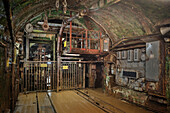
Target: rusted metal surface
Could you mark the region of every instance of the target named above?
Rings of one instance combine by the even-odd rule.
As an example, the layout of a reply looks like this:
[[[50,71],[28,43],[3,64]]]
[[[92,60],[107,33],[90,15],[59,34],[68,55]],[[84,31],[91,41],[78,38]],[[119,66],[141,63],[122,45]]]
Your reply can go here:
[[[154,66],[155,68],[151,67],[148,67],[148,65],[146,65],[146,78],[150,78],[148,76],[153,77],[156,80],[152,81],[154,80],[148,80],[149,82],[147,84],[147,88],[146,88],[149,94],[155,94],[159,97],[165,97],[166,88],[165,83],[166,83],[165,80],[165,56],[164,58],[165,54],[165,45],[163,41],[156,41],[150,44],[154,47],[147,51],[149,51],[149,52],[152,51],[154,55],[154,58],[149,60],[151,62],[157,63],[157,66],[159,67],[156,67],[156,63]],[[149,69],[151,70],[153,68],[153,71],[151,72],[147,70]],[[153,75],[151,76],[149,73],[149,76],[147,72],[151,73]],[[155,45],[157,42],[157,47],[155,47]],[[150,54],[147,52],[148,56]],[[156,72],[155,70],[157,68]],[[154,73],[155,76],[153,76]],[[154,52],[157,51],[156,53]],[[156,60],[158,61],[153,61]]]
[[[95,55],[100,54],[100,51],[95,49],[90,49],[76,48],[72,48],[70,53],[84,54],[97,54]]]
[[[86,29],[78,33],[76,33],[76,36],[72,36],[72,34],[70,33],[70,40],[69,38],[70,45],[69,47],[65,47],[69,49],[69,53],[73,53],[86,54],[100,54],[101,48],[102,50],[101,45],[101,32],[92,30],[86,30]],[[72,29],[70,29],[70,31],[71,33],[72,31]]]

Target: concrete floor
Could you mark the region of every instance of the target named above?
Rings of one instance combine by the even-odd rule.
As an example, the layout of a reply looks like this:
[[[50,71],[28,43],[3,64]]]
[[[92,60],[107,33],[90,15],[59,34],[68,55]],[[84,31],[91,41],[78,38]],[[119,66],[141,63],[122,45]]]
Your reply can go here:
[[[85,97],[85,98],[76,91],[74,90],[62,91],[57,93],[55,92],[47,92],[49,93],[43,92],[31,93],[26,95],[22,94],[19,95],[17,105],[15,109],[14,113],[38,113],[37,109],[38,111],[39,109],[39,113],[86,113],[104,113],[104,111],[102,109],[86,99],[90,98],[96,102],[99,103],[97,104],[104,107],[107,111],[117,113],[150,113],[152,112],[132,104],[128,103],[107,95],[103,93],[101,89],[97,89],[93,90],[92,89],[88,89],[86,90],[80,90],[83,92],[89,93],[87,94],[91,97]],[[38,101],[38,105],[37,103]]]

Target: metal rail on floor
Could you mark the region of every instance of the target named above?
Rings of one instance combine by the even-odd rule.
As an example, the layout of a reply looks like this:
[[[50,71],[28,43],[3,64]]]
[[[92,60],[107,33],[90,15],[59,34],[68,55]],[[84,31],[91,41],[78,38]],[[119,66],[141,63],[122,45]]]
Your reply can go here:
[[[96,97],[92,97],[83,92],[78,89],[75,89],[76,92],[77,90],[76,94],[77,94],[85,99],[99,108],[108,113],[111,113],[109,112],[114,113],[115,113],[115,112],[111,110],[104,106],[101,106],[100,103],[95,100],[95,98],[101,101],[101,102],[106,104],[112,107],[120,112],[125,113],[127,113],[118,108],[100,99]],[[82,95],[86,96],[88,98],[83,97]],[[78,94],[81,93],[83,95]],[[80,93],[78,93],[78,92],[79,92]]]
[[[39,113],[39,106],[38,99],[38,95],[36,91],[36,95],[37,107],[37,113]]]
[[[50,97],[48,93],[48,92],[47,90],[47,94],[49,101],[50,99],[50,103],[53,109],[54,113],[58,113],[57,112],[54,106]]]

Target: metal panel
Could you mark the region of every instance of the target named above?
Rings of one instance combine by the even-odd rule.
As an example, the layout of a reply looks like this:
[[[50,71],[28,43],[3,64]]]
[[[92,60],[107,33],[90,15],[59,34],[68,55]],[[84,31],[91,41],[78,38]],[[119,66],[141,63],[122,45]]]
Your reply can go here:
[[[122,59],[126,59],[127,57],[127,51],[122,51]]]
[[[133,50],[128,50],[128,61],[133,61]]]
[[[140,56],[141,52],[140,54],[140,49],[134,49],[134,61],[140,61],[141,55]]]
[[[160,67],[159,65],[160,63],[160,41],[153,41],[155,42],[146,43],[146,53],[149,58],[148,62],[147,60],[146,63],[146,80],[149,81],[159,81],[159,77],[160,69],[159,71]]]

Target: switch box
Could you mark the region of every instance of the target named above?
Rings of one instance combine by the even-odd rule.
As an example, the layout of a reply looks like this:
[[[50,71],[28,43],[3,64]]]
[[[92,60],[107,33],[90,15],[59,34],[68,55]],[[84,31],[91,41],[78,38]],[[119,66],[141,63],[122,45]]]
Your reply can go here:
[[[129,58],[126,60],[130,61],[133,61],[133,50],[128,50],[127,57]]]
[[[134,61],[140,61],[141,55],[141,53],[140,49],[134,49]]]
[[[117,59],[121,59],[121,52],[119,50],[117,53]]]
[[[122,51],[122,59],[127,59],[127,51]]]

